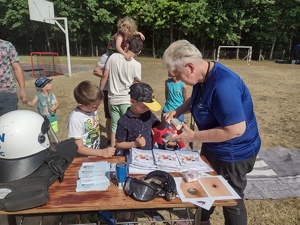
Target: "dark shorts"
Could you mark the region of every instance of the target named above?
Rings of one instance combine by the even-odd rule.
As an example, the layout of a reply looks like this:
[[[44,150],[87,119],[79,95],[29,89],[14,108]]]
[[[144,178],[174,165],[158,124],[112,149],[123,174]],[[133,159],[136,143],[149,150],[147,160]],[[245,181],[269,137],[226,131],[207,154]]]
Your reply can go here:
[[[108,100],[108,92],[107,90],[103,90],[104,97],[103,101],[104,105],[104,108],[105,118],[109,119],[110,118],[111,118],[109,111]]]
[[[18,109],[18,97],[16,93],[6,92],[0,92],[0,116],[8,112],[13,111]]]

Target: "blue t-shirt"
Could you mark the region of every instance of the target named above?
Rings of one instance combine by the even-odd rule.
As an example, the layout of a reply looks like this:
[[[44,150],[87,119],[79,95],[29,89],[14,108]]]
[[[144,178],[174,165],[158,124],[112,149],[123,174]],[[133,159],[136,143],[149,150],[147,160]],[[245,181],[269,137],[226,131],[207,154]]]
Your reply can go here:
[[[128,108],[127,112],[123,115],[122,115],[118,121],[117,129],[116,134],[116,140],[120,142],[125,142],[123,141],[130,142],[136,140],[136,139],[140,134],[144,137],[146,141],[146,145],[140,149],[148,150],[153,149],[153,147],[152,128],[157,126],[160,122],[158,119],[150,110],[142,114],[139,118],[134,115]]]
[[[207,81],[203,84],[198,83],[193,86],[191,101],[191,111],[199,130],[205,130],[215,128],[220,126],[223,127],[235,124],[244,121],[246,122],[246,129],[243,135],[239,137],[223,142],[211,143],[203,143],[203,145],[221,161],[234,162],[247,159],[258,153],[261,143],[256,119],[253,108],[252,98],[248,89],[240,77],[235,73],[226,67],[216,61],[214,66],[208,75]]]

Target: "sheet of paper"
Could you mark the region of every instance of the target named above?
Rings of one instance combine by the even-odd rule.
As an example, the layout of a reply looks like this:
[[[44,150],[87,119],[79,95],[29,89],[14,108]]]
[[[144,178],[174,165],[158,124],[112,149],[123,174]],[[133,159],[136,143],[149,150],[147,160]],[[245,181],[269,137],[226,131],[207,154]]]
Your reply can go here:
[[[175,177],[174,179],[176,183],[177,192],[182,202],[190,202],[199,206],[207,209],[208,207],[212,205],[215,200],[236,199],[240,199],[240,197],[222,176],[208,176],[206,177],[199,177],[198,181],[188,182],[184,181],[182,177]]]
[[[102,191],[107,189],[110,184],[110,172],[111,164],[106,161],[102,162],[83,162],[82,165],[78,171],[78,178],[77,183],[76,192],[89,191]]]
[[[133,148],[130,150],[131,160],[131,164],[138,165],[145,167],[151,168],[151,167],[155,168],[153,157],[152,150],[144,150]]]
[[[174,151],[170,151],[159,149],[153,149],[153,153],[156,166],[157,165],[158,165],[166,167],[171,167],[178,168],[181,166],[179,162],[176,154]]]
[[[191,200],[190,202],[198,206],[207,210],[209,210],[212,206],[214,202],[214,200],[212,199],[204,199],[200,200]]]
[[[240,199],[240,197],[235,191],[222,176],[212,176],[210,177],[201,177],[198,179],[200,184],[203,188],[210,198],[214,198],[216,200],[235,199]]]

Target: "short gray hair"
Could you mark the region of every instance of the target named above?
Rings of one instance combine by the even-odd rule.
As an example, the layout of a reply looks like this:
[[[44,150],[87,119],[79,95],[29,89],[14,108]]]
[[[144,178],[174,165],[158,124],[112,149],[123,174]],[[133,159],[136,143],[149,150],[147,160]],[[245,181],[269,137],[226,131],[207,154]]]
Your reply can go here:
[[[188,61],[196,61],[200,59],[202,59],[202,55],[200,51],[192,44],[186,40],[180,40],[173,42],[165,51],[163,55],[163,64],[171,71],[175,70],[176,68],[180,68],[185,66]]]

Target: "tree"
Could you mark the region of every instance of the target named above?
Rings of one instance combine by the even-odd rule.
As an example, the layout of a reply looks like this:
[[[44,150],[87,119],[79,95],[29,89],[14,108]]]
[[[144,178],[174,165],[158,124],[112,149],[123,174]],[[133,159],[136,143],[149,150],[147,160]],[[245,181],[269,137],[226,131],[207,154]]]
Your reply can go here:
[[[110,0],[87,0],[83,1],[77,0],[53,0],[56,17],[67,17],[68,23],[71,55],[94,55],[96,46],[100,46],[104,52],[111,35],[117,31],[116,23],[118,19],[125,16],[129,16],[136,20],[139,30],[143,32],[146,37],[145,46],[147,51],[147,46],[151,46],[150,50],[153,56],[161,55],[171,42],[180,39],[186,39],[193,43],[204,53],[206,49],[215,50],[220,45],[252,45],[254,49],[271,50],[270,59],[273,59],[273,51],[280,51],[287,50],[289,58],[292,53],[292,47],[300,42],[300,0],[213,0]],[[1,15],[0,22],[0,30],[2,38],[8,39],[14,43],[19,51],[26,53],[32,51],[42,51],[53,49],[64,54],[63,48],[65,38],[58,26],[29,20],[28,0],[0,0]]]
[[[140,0],[142,1],[134,0],[125,1],[124,7],[126,15],[134,15],[133,18],[138,20],[142,24],[152,31],[150,35],[152,39],[152,48],[154,52],[156,48],[155,45],[156,41],[154,40],[159,40],[159,43],[163,45],[167,45],[174,41],[183,37],[191,36],[197,34],[199,31],[195,28],[203,23],[206,19],[204,15],[206,5],[207,5],[205,1],[183,1],[185,0],[178,1],[158,0],[152,1]],[[166,35],[163,34],[168,34],[169,39],[165,42]],[[156,56],[155,51],[152,55]],[[176,38],[173,34],[177,34]]]

